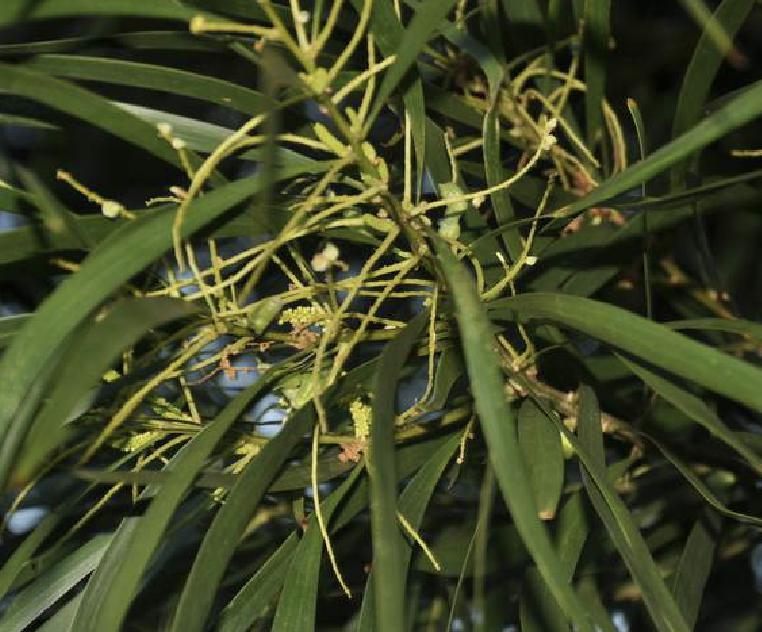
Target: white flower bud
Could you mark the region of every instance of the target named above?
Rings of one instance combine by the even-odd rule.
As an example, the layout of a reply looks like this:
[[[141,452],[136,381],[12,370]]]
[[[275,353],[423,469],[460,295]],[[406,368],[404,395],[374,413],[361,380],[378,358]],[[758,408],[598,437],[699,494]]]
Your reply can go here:
[[[105,200],[101,205],[101,211],[104,216],[111,219],[118,217],[123,212],[124,208],[120,203],[112,200]]]

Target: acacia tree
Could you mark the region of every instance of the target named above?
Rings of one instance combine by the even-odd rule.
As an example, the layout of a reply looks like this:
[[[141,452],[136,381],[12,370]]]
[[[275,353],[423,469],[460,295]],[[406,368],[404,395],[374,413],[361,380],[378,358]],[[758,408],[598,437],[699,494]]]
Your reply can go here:
[[[636,102],[607,99],[613,33],[610,1],[368,0],[223,2],[216,0],[4,0],[0,16],[8,41],[0,45],[0,124],[51,151],[28,156],[10,141],[1,160],[0,201],[19,225],[0,235],[5,310],[21,312],[0,319],[0,481],[7,494],[6,524],[42,503],[47,513],[27,535],[6,541],[0,588],[5,598],[0,631],[33,629],[74,631],[423,630],[614,630],[614,619],[642,630],[757,629],[760,614],[747,581],[727,590],[721,579],[744,568],[761,523],[756,476],[762,472],[760,334],[754,300],[732,296],[715,271],[702,221],[719,210],[729,223],[759,202],[758,173],[741,161],[717,168],[724,136],[753,122],[762,111],[762,84],[754,83],[710,103],[711,88],[724,60],[744,62],[732,39],[756,8],[752,0],[724,0],[713,14],[702,3],[684,1],[683,20],[700,34],[677,96],[670,140],[650,146],[651,126]],[[689,222],[699,227],[697,247],[674,257],[673,246]],[[741,156],[759,152],[735,142]]]

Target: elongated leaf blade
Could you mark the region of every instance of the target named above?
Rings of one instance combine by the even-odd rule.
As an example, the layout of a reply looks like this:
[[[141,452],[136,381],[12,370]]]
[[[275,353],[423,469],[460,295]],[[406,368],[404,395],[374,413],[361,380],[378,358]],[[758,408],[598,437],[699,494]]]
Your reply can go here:
[[[316,628],[316,607],[323,543],[323,538],[314,512],[309,521],[306,533],[295,550],[291,564],[286,576],[272,628],[273,632],[299,632]],[[329,523],[338,506],[353,486],[363,468],[358,465],[353,471],[330,496],[321,503],[322,516],[325,523]]]
[[[447,439],[414,476],[399,496],[398,509],[414,529],[419,529],[427,506],[436,486],[459,443],[459,438],[457,433]],[[375,629],[377,609],[374,584],[376,580],[374,572],[372,568],[367,582],[360,615],[360,619],[356,627],[356,632],[369,632]],[[402,558],[403,576],[407,576],[413,552],[410,542],[402,545]]]
[[[379,632],[390,632],[404,629],[404,596],[405,578],[403,570],[403,554],[397,524],[397,484],[394,441],[396,394],[401,371],[413,347],[428,321],[428,312],[422,311],[385,347],[379,362],[373,385],[372,421],[370,431],[368,453],[368,469],[370,484],[371,527],[373,551],[373,566],[376,579],[374,586],[376,602],[384,604],[383,612],[377,611],[376,628]]]
[[[704,31],[697,44],[683,78],[672,126],[672,137],[676,138],[687,131],[700,120],[714,80],[724,58],[724,52],[717,47],[708,31]],[[713,18],[717,26],[731,39],[735,36],[755,4],[754,0],[723,0],[714,13]]]
[[[758,411],[762,411],[762,390],[758,387],[762,380],[762,371],[750,364],[686,337],[667,328],[617,307],[582,297],[559,294],[536,293],[498,300],[489,305],[493,318],[517,317],[523,320],[534,319],[553,322],[577,330],[646,361],[655,366],[685,378]]]
[[[621,194],[663,172],[682,160],[734,130],[762,115],[762,80],[750,85],[745,91],[734,98],[718,110],[666,145],[655,151],[647,157],[614,176],[585,196],[565,209],[565,215],[574,215],[588,208],[600,205],[614,196]]]
[[[397,49],[395,62],[387,72],[379,87],[368,119],[373,122],[407,72],[415,62],[419,54],[432,35],[455,4],[455,0],[424,0],[418,6],[409,26],[405,30],[401,38]]]
[[[749,465],[756,470],[757,474],[762,474],[762,459],[734,433],[726,426],[713,410],[712,410],[698,397],[639,365],[624,358],[620,357],[629,369],[649,386],[656,393],[681,411],[744,458]]]
[[[161,486],[143,516],[138,518],[128,517],[121,523],[107,552],[87,586],[75,620],[75,629],[79,632],[99,632],[119,629],[137,591],[141,580],[176,510],[219,441],[248,406],[251,400],[272,384],[273,379],[278,376],[278,370],[271,370],[230,402],[219,415],[186,445],[168,464],[169,477]],[[274,439],[263,450],[275,443],[275,448],[281,442]],[[143,495],[148,496],[156,490],[149,488]],[[286,428],[292,428],[295,424],[288,424]]]
[[[188,20],[193,16],[194,12],[174,2],[167,0],[111,0],[104,2],[97,0],[36,0],[32,2],[28,0],[5,0],[0,7],[0,24],[7,24],[23,20],[55,18],[77,16],[84,14],[97,15],[130,16],[165,19]]]
[[[45,73],[22,66],[0,63],[0,91],[18,95],[31,99],[85,121],[110,133],[126,142],[137,146],[164,161],[179,168],[181,164],[176,152],[165,140],[159,138],[155,128],[112,104],[104,98],[74,84],[51,77]]]
[[[108,534],[102,534],[94,537],[43,575],[17,595],[9,609],[0,620],[0,632],[23,632],[50,607],[91,573],[97,566],[109,546],[112,536]]]
[[[611,0],[586,0],[585,5],[584,56],[585,80],[586,84],[585,109],[588,146],[593,147],[603,125],[603,119],[602,108],[605,95],[605,89],[610,30]]]
[[[677,570],[672,579],[672,590],[690,629],[694,629],[699,613],[704,589],[712,567],[717,541],[716,527],[718,521],[709,519],[697,521],[692,528],[680,559]]]
[[[518,412],[518,439],[522,454],[525,460],[539,516],[545,521],[554,518],[561,495],[564,479],[564,463],[563,450],[560,436],[554,425],[531,399],[526,399]]]
[[[591,624],[566,578],[546,530],[540,521],[531,491],[530,484],[516,434],[516,420],[505,399],[503,382],[498,359],[493,348],[493,333],[485,308],[480,302],[473,283],[464,267],[454,258],[448,247],[438,242],[437,254],[454,301],[464,355],[482,428],[489,448],[489,455],[500,487],[520,535],[552,593],[568,617],[582,630],[592,630]]]
[[[605,468],[603,439],[599,409],[596,396],[590,387],[584,386],[580,389],[580,408],[578,416],[578,431],[579,441],[574,440],[573,444],[584,468],[584,484],[591,502],[612,540],[641,590],[646,607],[657,630],[661,632],[687,632],[689,628],[662,577],[643,538],[624,504],[608,482]]]
[[[236,109],[253,116],[264,112],[267,104],[266,98],[254,90],[220,79],[191,72],[158,65],[79,55],[47,54],[33,58],[24,66],[55,76],[71,79],[103,82],[154,90],[193,98]]]
[[[204,628],[218,588],[228,564],[245,529],[270,483],[293,449],[310,429],[315,419],[314,409],[311,404],[295,412],[278,435],[268,442],[246,468],[228,495],[224,504],[215,517],[202,543],[182,592],[172,626],[173,632],[201,632]]]
[[[126,299],[115,304],[106,313],[101,315],[71,342],[61,360],[61,366],[77,366],[77,371],[61,371],[49,386],[49,393],[39,413],[34,420],[21,453],[16,475],[25,480],[30,479],[38,468],[63,439],[66,423],[82,399],[98,385],[102,376],[118,358],[121,352],[134,344],[148,331],[164,323],[193,314],[196,310],[191,304],[177,299],[161,298]]]

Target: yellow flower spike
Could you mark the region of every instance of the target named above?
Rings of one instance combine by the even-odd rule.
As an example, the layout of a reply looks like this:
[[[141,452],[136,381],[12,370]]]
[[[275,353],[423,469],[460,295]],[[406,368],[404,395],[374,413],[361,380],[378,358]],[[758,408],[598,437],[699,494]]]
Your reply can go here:
[[[361,439],[367,439],[369,434],[372,415],[371,408],[368,404],[364,403],[359,397],[350,404],[349,409],[354,427],[355,436]]]

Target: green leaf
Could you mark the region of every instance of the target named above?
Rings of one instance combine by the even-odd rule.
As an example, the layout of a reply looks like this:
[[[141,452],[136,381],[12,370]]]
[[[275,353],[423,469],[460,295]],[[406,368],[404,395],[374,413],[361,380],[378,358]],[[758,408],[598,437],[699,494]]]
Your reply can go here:
[[[119,108],[98,95],[75,85],[52,77],[44,73],[21,66],[0,63],[0,91],[25,97],[85,121],[116,136],[129,143],[137,146],[166,162],[179,168],[181,164],[177,154],[166,141],[158,137],[156,128]]]
[[[164,323],[189,316],[198,310],[191,304],[177,299],[165,298],[145,298],[141,299],[124,299],[107,308],[76,334],[59,362],[59,367],[77,367],[76,371],[68,370],[58,371],[49,384],[45,401],[33,422],[19,456],[16,475],[24,480],[31,480],[41,464],[48,458],[55,449],[64,443],[67,432],[66,424],[89,393],[93,394],[103,375],[119,357],[122,351],[132,346],[148,331]]]
[[[725,52],[717,48],[711,29],[704,29],[683,78],[672,126],[672,137],[675,138],[687,132],[701,120],[712,84],[725,56]],[[723,32],[731,41],[742,25],[755,4],[755,0],[723,0],[713,15],[713,24]],[[673,184],[681,189],[686,174],[692,161],[686,160],[677,165],[673,171]]]
[[[186,142],[189,148],[204,153],[210,153],[222,142],[236,131],[235,130],[195,119],[141,106],[122,103],[114,103],[120,108],[143,120],[155,125],[162,122],[171,124],[175,136]],[[326,161],[319,161],[305,156],[295,151],[282,147],[278,147],[277,155],[278,169],[291,174],[295,172],[308,173],[321,173],[327,170]],[[251,160],[260,161],[263,156],[263,148],[254,148],[240,154],[236,157],[243,160]]]
[[[667,328],[617,307],[582,297],[558,294],[534,293],[494,301],[489,305],[492,318],[548,321],[577,330],[616,348],[642,359],[655,366],[685,378],[758,411],[762,411],[762,390],[758,387],[762,378],[762,371],[750,364],[686,337]]]
[[[606,64],[609,54],[610,26],[611,0],[586,0],[585,5],[584,28],[584,71],[586,87],[585,108],[588,147],[593,147],[603,127],[602,105],[605,96]]]
[[[170,0],[109,0],[105,2],[98,0],[27,0],[4,0],[0,7],[0,25],[10,24],[18,21],[55,18],[86,15],[107,15],[184,20],[189,19],[196,13]]]
[[[717,537],[716,530],[719,525],[717,520],[711,520],[711,515],[709,519],[696,521],[690,533],[671,583],[673,593],[690,629],[694,628],[699,612],[705,586],[711,570],[717,543]]]
[[[316,625],[315,619],[317,598],[323,543],[323,538],[314,511],[307,525],[306,532],[294,552],[284,583],[272,627],[272,632],[298,632],[315,629]],[[329,523],[333,514],[346,495],[354,485],[358,476],[365,469],[358,464],[336,490],[331,493],[321,504],[322,517],[325,524]]]
[[[4,562],[0,570],[0,598],[5,597],[14,585],[22,570],[27,564],[40,546],[61,522],[64,513],[60,506],[50,513],[25,537],[23,541]]]
[[[516,434],[516,420],[505,399],[503,382],[498,358],[493,347],[493,332],[484,305],[480,303],[473,283],[464,267],[454,257],[447,246],[437,241],[437,255],[453,298],[461,337],[461,343],[477,409],[489,451],[489,456],[498,482],[519,533],[553,595],[568,617],[582,630],[593,630],[581,604],[566,580],[560,561],[554,550],[547,532],[538,517],[526,469]]]
[[[315,411],[311,404],[295,412],[278,435],[268,442],[246,468],[226,498],[225,502],[215,517],[204,538],[182,592],[172,625],[173,632],[201,632],[204,628],[218,588],[228,564],[249,522],[276,473],[284,463],[293,449],[311,428],[315,419]]]
[[[244,586],[222,612],[219,632],[248,632],[253,622],[265,615],[282,585],[298,542],[297,534],[293,532],[252,578]],[[431,455],[438,452],[446,442],[453,441],[458,442],[460,434],[456,433],[448,437],[429,439],[406,446],[400,446],[397,451],[397,472],[398,480],[403,480],[408,477]],[[360,479],[347,495],[328,530],[333,533],[338,531],[350,523],[352,519],[368,506],[368,482],[366,477]],[[407,497],[404,491],[400,503]]]
[[[588,208],[599,205],[617,195],[623,193],[661,173],[680,161],[732,131],[756,119],[762,112],[762,80],[749,85],[748,89],[731,100],[718,110],[663,147],[611,178],[578,201],[565,208],[565,216],[574,215]]]
[[[43,369],[51,363],[67,338],[88,315],[120,286],[171,247],[171,229],[174,216],[174,208],[164,208],[146,214],[138,220],[127,223],[107,239],[83,262],[79,271],[60,285],[40,307],[24,328],[17,334],[0,360],[0,489],[6,485],[18,448],[26,433],[35,404],[39,400]],[[261,189],[262,181],[258,175],[222,187],[193,202],[183,225],[183,234],[186,238],[237,204],[248,199]],[[280,176],[285,178],[295,174],[281,171]]]
[[[56,130],[60,129],[58,126],[44,121],[33,118],[22,116],[0,113],[0,125],[9,125],[21,127],[26,127],[47,130]]]
[[[550,520],[554,518],[561,495],[564,479],[564,457],[560,435],[552,422],[530,398],[523,402],[518,414],[518,440],[526,465],[539,516],[544,520]]]
[[[71,599],[63,606],[38,629],[37,632],[71,632],[75,615],[84,593],[80,592]]]
[[[153,90],[190,97],[235,109],[253,116],[265,112],[267,99],[258,92],[236,84],[213,77],[162,66],[104,58],[75,55],[57,55],[49,54],[36,57],[26,63],[25,67],[65,78],[102,82]]]
[[[591,469],[595,467],[595,471],[602,473],[606,471],[606,460],[600,416],[600,410],[595,392],[588,385],[582,384],[579,390],[579,404],[577,433],[580,442],[586,449],[589,456]]]
[[[251,629],[252,624],[265,615],[269,610],[273,601],[282,587],[288,572],[291,568],[292,558],[299,545],[299,539],[294,531],[257,571],[255,575],[251,578],[222,611],[218,628],[218,632],[246,632]]]
[[[0,632],[23,632],[49,608],[76,586],[96,568],[112,540],[111,534],[101,534],[93,537],[78,549],[61,561],[18,594],[0,621]]]
[[[739,454],[758,474],[762,474],[762,458],[724,424],[714,411],[708,407],[706,403],[698,397],[639,365],[623,357],[619,357],[627,367],[657,394],[697,423],[714,436]]]
[[[418,530],[424,517],[424,513],[437,484],[460,442],[459,433],[455,433],[445,441],[431,457],[424,464],[407,485],[398,498],[398,510],[414,529]],[[360,619],[355,629],[358,632],[364,632],[377,629],[376,620],[378,610],[376,606],[375,572],[372,568],[367,581],[360,615]],[[414,544],[401,542],[403,576],[407,577],[412,556]],[[402,541],[402,533],[397,536]]]
[[[500,138],[498,132],[499,119],[497,115],[497,106],[491,107],[484,120],[483,136],[484,142],[483,146],[484,166],[486,180],[488,187],[492,187],[504,181],[506,177],[501,164]],[[515,220],[514,209],[506,190],[502,189],[490,195],[496,219],[500,227]],[[506,230],[502,234],[502,239],[512,261],[517,261],[523,249],[523,241],[517,226]]]
[[[413,142],[417,159],[417,181],[421,183],[426,157],[426,110],[422,82],[419,77],[415,77],[403,94],[403,102],[410,119]],[[372,9],[370,24],[370,30],[382,53],[387,57],[400,54],[404,31],[391,4],[387,2],[374,2]],[[376,105],[378,112],[366,120],[370,126],[384,104],[378,98],[378,91],[376,97]],[[358,13],[362,10],[364,0],[350,0]],[[399,58],[391,68],[397,67]]]
[[[396,413],[397,386],[402,368],[429,319],[428,311],[424,310],[417,315],[384,349],[380,357],[373,384],[372,417],[369,440],[367,465],[370,485],[371,532],[372,536],[375,601],[384,605],[383,611],[377,610],[376,629],[380,632],[396,632],[404,629],[404,598],[405,580],[402,551],[397,522],[397,493],[394,437]]]
[[[8,44],[0,45],[0,56],[29,55],[51,53],[62,53],[73,50],[77,51],[89,44],[111,42],[139,50],[171,50],[220,52],[224,50],[224,44],[208,38],[200,38],[186,31],[135,31],[131,32],[100,35],[90,35],[50,40],[23,42],[16,44]]]
[[[695,319],[665,322],[665,325],[675,330],[688,330],[717,331],[742,335],[750,338],[756,341],[762,342],[762,325],[754,322],[742,319],[708,318]]]
[[[401,82],[407,72],[415,63],[419,54],[455,4],[455,0],[424,0],[419,3],[412,20],[399,39],[395,52],[396,57],[395,62],[386,73],[376,93],[374,102],[368,118],[369,125],[375,120],[391,95]],[[377,3],[373,8],[376,14],[378,5],[387,3]]]
[[[653,437],[644,435],[651,442],[678,471],[681,475],[706,502],[720,513],[728,517],[741,523],[752,525],[758,528],[762,526],[762,518],[734,511],[725,505],[701,479],[675,453]]]
[[[185,497],[194,480],[223,436],[246,409],[254,398],[261,394],[282,373],[277,369],[271,369],[229,403],[220,414],[174,456],[166,468],[170,475],[157,491],[151,487],[143,493],[143,498],[154,497],[143,517],[128,517],[122,521],[106,554],[86,587],[84,596],[76,617],[74,629],[78,632],[101,632],[105,630],[119,630],[147,568],[177,508]],[[262,459],[263,454],[282,451],[281,445],[302,429],[299,423],[289,422],[281,433],[267,445],[252,463],[267,462],[268,458]]]
[[[444,408],[450,393],[457,380],[463,375],[464,368],[459,354],[452,346],[444,349],[440,355],[438,362],[433,384],[431,397],[428,403],[429,410],[439,410]]]
[[[13,338],[23,327],[31,317],[27,314],[21,314],[17,315],[0,317],[0,349],[9,345]]]
[[[656,629],[662,632],[688,632],[688,627],[677,605],[663,580],[646,544],[624,504],[612,488],[606,472],[600,412],[595,394],[590,387],[583,385],[579,392],[580,406],[578,417],[578,440],[569,433],[567,434],[584,468],[583,482],[592,504],[635,581],[640,589],[646,606]]]
[[[532,566],[526,570],[522,584],[521,599],[519,603],[519,614],[520,628],[522,632],[569,632],[569,627],[562,612],[558,607],[547,585],[543,580],[536,567]]]

